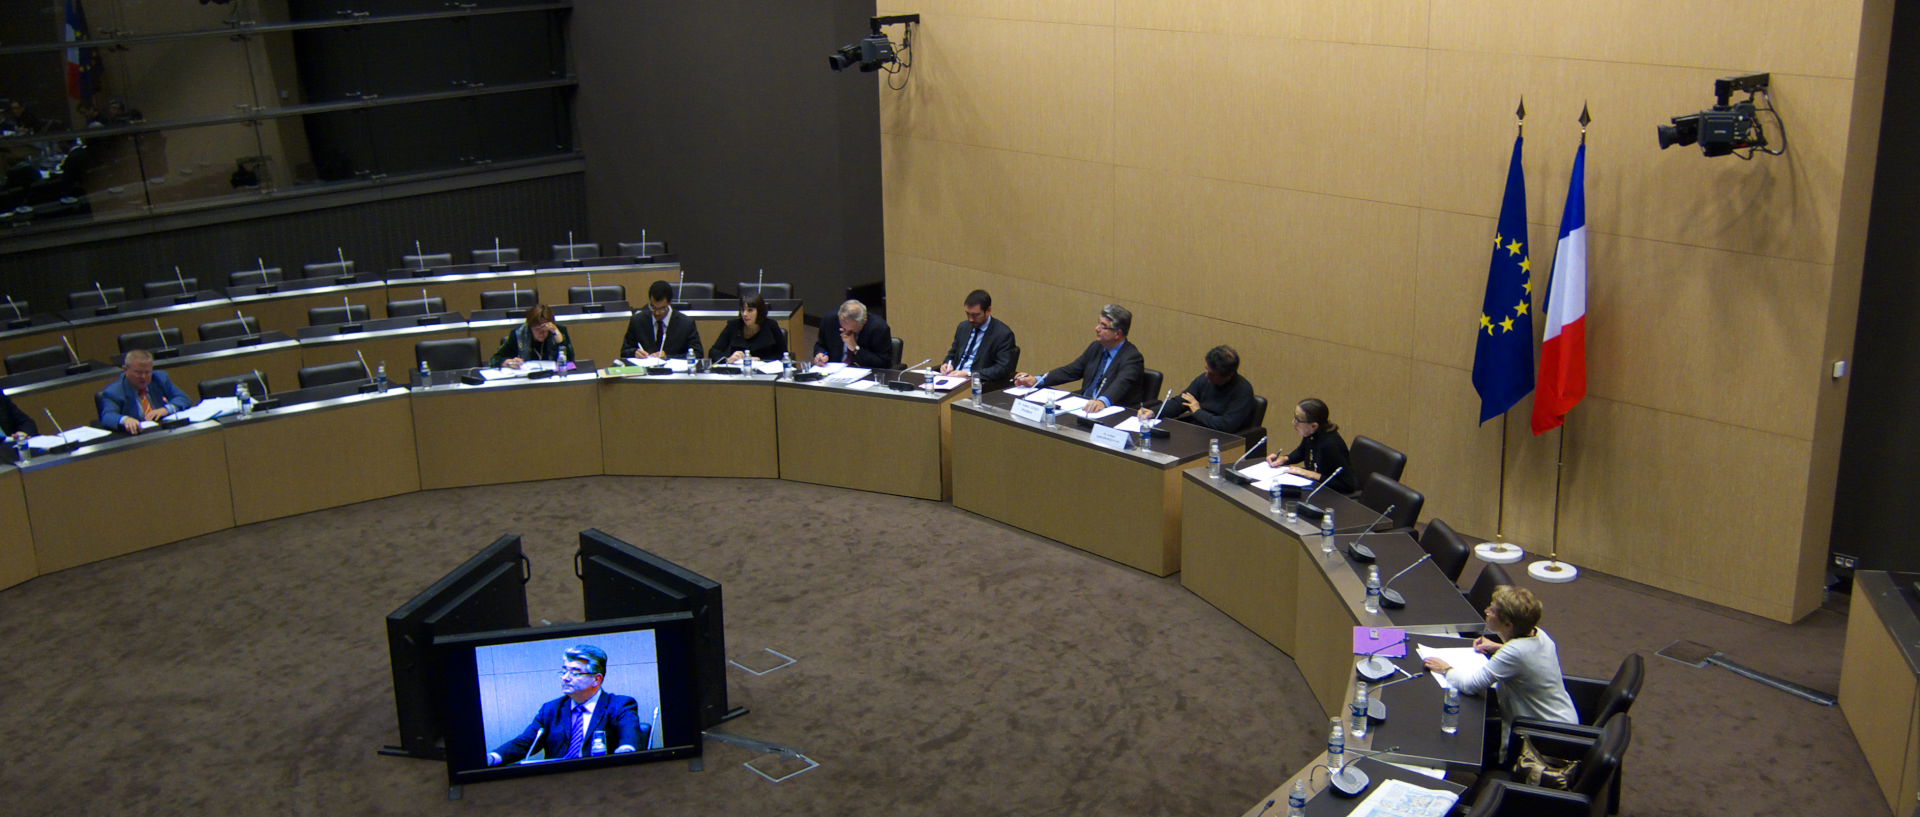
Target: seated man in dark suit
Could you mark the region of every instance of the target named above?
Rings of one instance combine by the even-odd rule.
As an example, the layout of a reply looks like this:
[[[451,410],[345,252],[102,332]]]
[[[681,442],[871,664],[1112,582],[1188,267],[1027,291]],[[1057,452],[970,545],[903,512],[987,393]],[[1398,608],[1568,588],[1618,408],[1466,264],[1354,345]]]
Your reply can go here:
[[[636,699],[602,691],[608,657],[602,649],[583,643],[565,650],[560,675],[562,696],[544,704],[526,729],[518,736],[495,747],[487,756],[488,766],[517,762],[540,750],[548,760],[584,758],[594,755],[594,734],[605,731],[603,753],[629,753],[648,747],[650,729],[640,723]]]
[[[992,297],[985,290],[975,290],[964,299],[966,320],[959,324],[952,347],[940,368],[941,374],[962,377],[978,376],[986,384],[994,384],[1010,380],[1014,372],[1015,335],[1011,329],[991,316]]]
[[[834,332],[823,326],[815,348],[814,365],[832,362],[844,362],[854,366],[875,369],[891,368],[892,362],[892,338],[890,329],[883,318],[869,312],[864,304],[856,300],[849,300],[842,304],[837,311],[838,331]]]
[[[694,349],[697,357],[703,349],[696,323],[691,317],[671,307],[672,287],[664,280],[657,280],[648,287],[648,308],[634,313],[625,332],[619,357],[642,357],[663,358],[683,356],[689,349]]]
[[[1122,306],[1110,304],[1102,307],[1095,329],[1095,339],[1077,360],[1037,377],[1023,372],[1015,375],[1015,384],[1022,386],[1057,387],[1061,384],[1084,379],[1086,384],[1077,392],[1091,401],[1085,408],[1088,413],[1098,412],[1109,406],[1137,404],[1144,399],[1138,394],[1144,382],[1144,356],[1127,338],[1132,314]]]
[[[0,437],[9,440],[23,440],[38,434],[37,424],[2,393],[0,393]]]
[[[1157,415],[1162,419],[1178,419],[1218,431],[1235,432],[1246,427],[1254,411],[1254,391],[1249,381],[1237,373],[1240,361],[1236,351],[1231,346],[1221,345],[1209,350],[1205,357],[1205,370],[1180,396],[1165,401],[1164,407],[1151,401],[1139,410],[1140,419],[1148,419]]]
[[[152,355],[144,349],[135,349],[125,354],[123,360],[123,376],[95,396],[100,426],[109,430],[120,429],[130,434],[140,434],[140,422],[157,421],[173,413],[190,407],[193,401],[162,372],[155,371]]]

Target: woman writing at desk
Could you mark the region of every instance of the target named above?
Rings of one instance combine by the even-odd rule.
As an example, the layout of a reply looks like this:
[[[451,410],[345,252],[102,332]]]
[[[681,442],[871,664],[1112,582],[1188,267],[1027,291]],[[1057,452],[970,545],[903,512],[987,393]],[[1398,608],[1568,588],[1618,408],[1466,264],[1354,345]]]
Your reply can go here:
[[[556,324],[552,308],[543,304],[536,304],[528,310],[524,323],[516,328],[507,336],[488,362],[488,367],[518,368],[528,360],[557,361],[561,352],[565,352],[568,361],[576,361],[572,344]]]
[[[1565,686],[1555,643],[1537,624],[1545,611],[1542,602],[1528,589],[1508,585],[1497,587],[1485,612],[1487,631],[1499,639],[1476,638],[1473,649],[1492,658],[1476,669],[1456,669],[1443,659],[1427,658],[1424,663],[1428,670],[1444,675],[1449,684],[1464,694],[1477,694],[1496,682],[1500,684],[1499,700],[1504,719],[1522,718],[1567,723],[1578,723],[1578,716]]]
[[[709,358],[718,362],[738,363],[746,355],[763,361],[780,359],[785,349],[785,340],[781,331],[767,316],[766,300],[756,292],[752,298],[743,300],[739,317],[728,321],[709,353]]]
[[[1317,481],[1337,471],[1329,487],[1331,491],[1349,494],[1353,489],[1353,480],[1347,469],[1349,462],[1348,447],[1339,433],[1338,426],[1330,422],[1328,406],[1318,398],[1308,398],[1299,402],[1293,412],[1293,427],[1302,437],[1301,443],[1287,455],[1271,454],[1267,460],[1269,464],[1288,473]]]

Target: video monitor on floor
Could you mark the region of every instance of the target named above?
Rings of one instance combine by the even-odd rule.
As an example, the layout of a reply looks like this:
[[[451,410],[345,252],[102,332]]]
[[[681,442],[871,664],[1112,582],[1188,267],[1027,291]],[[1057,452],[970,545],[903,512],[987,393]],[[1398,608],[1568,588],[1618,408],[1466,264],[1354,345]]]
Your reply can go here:
[[[450,785],[527,775],[696,756],[701,748],[690,615],[683,612],[594,622],[436,638],[446,680],[447,756]]]

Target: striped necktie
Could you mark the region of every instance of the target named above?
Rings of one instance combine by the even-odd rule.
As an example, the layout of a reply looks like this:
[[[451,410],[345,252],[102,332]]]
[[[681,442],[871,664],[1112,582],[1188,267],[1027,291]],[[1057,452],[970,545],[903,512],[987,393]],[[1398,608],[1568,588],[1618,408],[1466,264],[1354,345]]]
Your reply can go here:
[[[573,718],[572,737],[565,759],[581,758],[586,738],[586,710],[585,706],[576,702],[573,708]]]

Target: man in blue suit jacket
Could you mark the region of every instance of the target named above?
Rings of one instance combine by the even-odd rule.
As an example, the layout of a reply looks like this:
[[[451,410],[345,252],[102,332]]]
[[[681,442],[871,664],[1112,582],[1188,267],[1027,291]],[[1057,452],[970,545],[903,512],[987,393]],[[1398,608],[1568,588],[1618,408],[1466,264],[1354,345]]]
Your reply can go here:
[[[123,376],[95,396],[100,426],[110,430],[119,429],[138,435],[141,421],[157,421],[170,414],[190,407],[193,401],[162,372],[155,371],[152,355],[144,349],[135,349],[125,354],[123,361]]]
[[[1015,375],[1014,382],[1020,386],[1056,387],[1060,384],[1085,380],[1079,393],[1090,399],[1085,411],[1092,413],[1113,405],[1137,405],[1146,399],[1142,394],[1145,381],[1143,354],[1127,340],[1132,314],[1122,306],[1110,304],[1103,307],[1095,327],[1095,340],[1075,361],[1036,377],[1023,372]]]
[[[602,692],[607,656],[599,647],[583,644],[565,650],[561,680],[562,696],[543,705],[527,728],[518,736],[497,746],[487,757],[488,766],[517,762],[540,750],[548,760],[584,758],[594,755],[592,736],[603,729],[606,733],[604,752],[627,753],[648,747],[650,727],[640,724],[637,701],[631,697]]]

